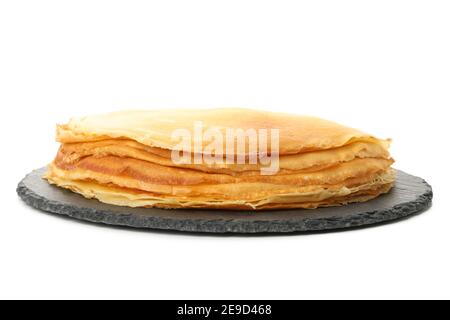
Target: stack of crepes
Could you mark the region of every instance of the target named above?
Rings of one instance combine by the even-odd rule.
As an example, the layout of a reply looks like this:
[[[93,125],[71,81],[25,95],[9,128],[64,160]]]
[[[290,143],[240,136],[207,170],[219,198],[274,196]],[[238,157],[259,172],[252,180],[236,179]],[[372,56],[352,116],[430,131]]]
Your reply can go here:
[[[172,208],[206,208],[240,210],[263,210],[287,208],[313,208],[367,201],[389,191],[395,182],[395,171],[390,167],[394,162],[388,151],[390,140],[381,140],[357,130],[318,118],[243,109],[214,109],[204,110],[125,111],[73,119],[68,124],[57,126],[57,139],[61,144],[58,154],[44,177],[51,183],[99,201],[120,206]],[[279,129],[279,171],[273,175],[261,175],[262,164],[205,163],[178,164],[173,161],[172,154],[180,142],[173,140],[173,131],[180,129],[192,130],[194,123],[201,121],[204,129],[214,128],[225,133],[228,128],[251,129]],[[210,142],[206,140],[201,142],[204,148]],[[249,144],[245,156],[249,157]]]

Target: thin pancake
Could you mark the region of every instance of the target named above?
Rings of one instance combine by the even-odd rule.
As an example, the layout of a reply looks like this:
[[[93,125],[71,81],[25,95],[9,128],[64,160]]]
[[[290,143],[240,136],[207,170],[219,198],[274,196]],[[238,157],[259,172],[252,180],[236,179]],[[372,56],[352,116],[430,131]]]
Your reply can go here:
[[[130,140],[117,140],[110,139],[93,142],[77,143],[65,144],[61,146],[58,155],[58,160],[68,164],[74,163],[80,159],[89,156],[101,157],[109,155],[121,157],[127,157],[146,161],[164,166],[186,168],[212,173],[234,174],[238,172],[253,171],[254,174],[259,174],[261,168],[260,164],[222,164],[175,164],[170,158],[170,152],[165,150],[146,146],[137,142]],[[389,151],[378,144],[365,142],[356,142],[342,147],[327,150],[289,155],[279,157],[280,173],[303,170],[311,168],[316,171],[320,168],[326,168],[342,162],[347,162],[359,158],[375,158],[390,159]]]
[[[315,172],[309,172],[286,175],[264,176],[257,175],[253,176],[233,176],[222,174],[207,174],[194,170],[165,167],[140,160],[128,158],[119,158],[111,156],[101,157],[102,158],[86,157],[74,164],[68,165],[56,161],[54,165],[50,167],[51,172],[50,176],[55,175],[65,179],[78,180],[94,180],[103,184],[112,184],[122,187],[147,191],[162,194],[192,196],[203,195],[207,196],[220,195],[233,198],[251,198],[258,193],[267,196],[277,193],[301,193],[308,186],[335,185],[352,178],[370,178],[379,172],[387,171],[392,161],[383,159],[358,159],[337,165],[333,167]]]
[[[392,170],[388,172],[374,177],[372,181],[352,188],[343,187],[332,190],[327,188],[323,188],[318,192],[312,192],[308,194],[287,194],[274,195],[263,199],[248,201],[240,199],[236,200],[229,200],[198,197],[193,198],[177,196],[166,196],[140,190],[119,187],[112,185],[105,185],[90,181],[67,180],[63,178],[56,177],[52,177],[49,181],[61,187],[69,189],[82,195],[87,198],[94,198],[106,203],[122,206],[139,207],[182,208],[206,208],[240,210],[261,210],[295,208],[303,208],[312,209],[322,206],[327,206],[340,205],[355,202],[366,201],[376,197],[381,194],[388,192],[391,188],[396,175]]]
[[[391,168],[393,161],[388,151],[390,140],[381,140],[360,131],[318,118],[243,109],[127,111],[73,119],[68,124],[58,126],[57,139],[61,146],[45,177],[49,182],[79,193],[86,197],[117,205],[169,208],[204,208],[265,210],[285,208],[313,208],[368,200],[389,191],[395,180],[395,173]],[[173,132],[180,129],[195,136],[188,143],[192,149],[187,152],[187,160],[207,156],[208,146],[211,142],[202,134],[211,128],[226,137],[230,129],[239,130],[249,135],[258,130],[269,129],[269,148],[263,150],[263,144],[252,143],[244,137],[245,149],[226,149],[227,141],[219,140],[224,149],[214,151],[215,159],[246,159],[246,164],[225,163],[177,164],[172,159],[172,154],[180,150],[179,139],[172,139]],[[280,170],[271,175],[262,174],[265,165],[248,162],[253,155],[264,156],[266,152],[278,159]],[[270,128],[279,130],[279,152],[269,149],[277,140],[270,141]],[[201,132],[194,132],[198,126],[200,122]],[[233,137],[233,146],[238,139]]]
[[[390,142],[386,140],[380,140],[361,131],[343,126],[336,123],[318,118],[245,109],[228,109],[197,110],[147,110],[125,111],[72,119],[67,125],[58,126],[57,135],[57,140],[62,143],[68,143],[96,141],[125,138],[136,141],[148,146],[171,150],[179,150],[179,141],[172,140],[172,135],[175,130],[183,129],[192,130],[196,122],[202,121],[203,131],[213,128],[218,130],[226,137],[226,129],[232,128],[245,130],[280,129],[279,150],[281,155],[329,149],[339,147],[355,142],[368,142],[380,144],[387,149]],[[202,144],[202,150],[211,142],[206,140]],[[244,153],[248,155],[249,145],[247,140],[247,146]],[[235,151],[235,155],[243,152]]]

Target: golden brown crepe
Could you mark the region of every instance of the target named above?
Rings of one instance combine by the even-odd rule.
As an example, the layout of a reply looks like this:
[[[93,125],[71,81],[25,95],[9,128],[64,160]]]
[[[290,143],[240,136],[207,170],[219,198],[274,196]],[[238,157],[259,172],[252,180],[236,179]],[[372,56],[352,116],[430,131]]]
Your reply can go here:
[[[233,209],[264,210],[286,208],[313,208],[338,205],[369,200],[389,191],[395,180],[395,173],[391,166],[394,162],[388,151],[390,140],[381,140],[357,130],[317,118],[244,109],[215,109],[205,110],[126,111],[87,117],[71,119],[68,124],[58,126],[57,139],[62,145],[45,178],[51,183],[103,202],[117,205],[135,207]],[[171,159],[172,151],[179,150],[179,143],[173,140],[172,133],[179,129],[192,129],[197,121],[202,121],[203,130],[214,128],[225,135],[227,128],[252,129],[279,129],[279,171],[272,175],[261,175],[261,169],[265,166],[259,163],[204,163],[178,164]],[[257,155],[264,152],[259,144],[254,151],[246,140],[246,148],[235,149],[233,156],[242,156],[248,160],[256,150]],[[202,151],[210,142],[201,140]],[[230,154],[225,147],[222,153],[224,158]],[[196,151],[189,154],[189,159],[194,159]]]

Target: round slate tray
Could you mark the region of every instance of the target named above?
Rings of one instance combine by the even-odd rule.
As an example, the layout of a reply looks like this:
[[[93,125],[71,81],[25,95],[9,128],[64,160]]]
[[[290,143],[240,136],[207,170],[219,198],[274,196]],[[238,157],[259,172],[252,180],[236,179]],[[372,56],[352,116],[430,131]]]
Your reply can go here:
[[[423,179],[398,171],[398,179],[395,186],[390,193],[364,203],[357,203],[339,207],[323,208],[312,210],[297,209],[293,210],[263,211],[258,212],[246,211],[202,210],[188,209],[168,210],[148,208],[137,208],[121,207],[102,203],[96,200],[90,200],[72,192],[50,185],[41,178],[46,168],[42,168],[27,175],[19,184],[17,190],[18,194],[28,205],[44,211],[92,222],[112,225],[154,229],[217,233],[279,233],[317,231],[350,228],[365,226],[396,220],[422,212],[430,207],[433,195],[431,187]]]

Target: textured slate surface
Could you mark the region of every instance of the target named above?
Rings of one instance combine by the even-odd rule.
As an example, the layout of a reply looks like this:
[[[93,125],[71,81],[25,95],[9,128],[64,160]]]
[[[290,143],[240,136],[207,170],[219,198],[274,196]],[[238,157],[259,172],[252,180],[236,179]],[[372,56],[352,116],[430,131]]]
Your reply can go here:
[[[433,194],[430,186],[423,179],[398,171],[398,180],[396,185],[390,193],[365,203],[351,204],[346,206],[311,210],[285,210],[260,212],[242,211],[204,210],[170,210],[120,207],[101,203],[96,200],[89,200],[77,194],[50,185],[41,177],[46,169],[42,168],[32,172],[21,181],[17,188],[18,195],[29,205],[44,211],[87,221],[112,225],[165,230],[174,230],[192,232],[227,233],[280,233],[318,231],[360,227],[396,220],[422,212],[431,206]]]

